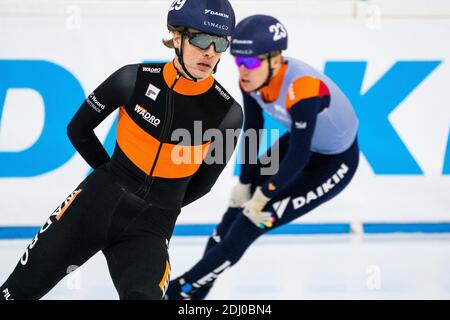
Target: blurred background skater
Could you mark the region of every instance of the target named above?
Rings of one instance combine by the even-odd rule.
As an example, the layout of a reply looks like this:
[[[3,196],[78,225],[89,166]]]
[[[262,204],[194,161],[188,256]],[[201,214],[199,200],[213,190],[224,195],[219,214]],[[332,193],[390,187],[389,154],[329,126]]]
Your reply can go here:
[[[170,282],[166,297],[170,299],[203,299],[221,273],[238,262],[248,248],[259,236],[288,223],[310,212],[320,205],[332,199],[343,191],[351,181],[358,167],[359,151],[356,138],[358,122],[350,102],[334,82],[322,73],[300,60],[283,56],[282,51],[287,49],[288,35],[286,28],[276,18],[265,15],[255,15],[246,18],[237,25],[232,37],[231,52],[239,69],[239,83],[243,96],[245,117],[244,133],[251,131],[258,132],[264,127],[263,112],[267,112],[288,130],[263,157],[278,155],[280,161],[277,173],[264,173],[264,158],[254,165],[255,150],[250,147],[251,139],[243,139],[243,161],[239,181],[232,191],[228,209],[208,242],[202,259],[183,275]]]

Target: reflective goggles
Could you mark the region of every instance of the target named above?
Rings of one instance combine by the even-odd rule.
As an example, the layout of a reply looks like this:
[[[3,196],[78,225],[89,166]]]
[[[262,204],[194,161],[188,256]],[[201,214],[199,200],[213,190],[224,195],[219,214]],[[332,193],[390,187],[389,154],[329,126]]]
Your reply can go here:
[[[239,67],[242,65],[249,70],[252,70],[257,68],[261,66],[261,64],[264,59],[262,59],[258,57],[241,57],[235,56],[237,57],[234,57],[236,65]]]
[[[216,53],[221,53],[226,51],[229,46],[230,42],[226,37],[218,36],[204,33],[196,32],[186,32],[187,37],[190,44],[195,46],[203,50],[205,50],[209,48],[211,44],[214,44],[214,49]]]

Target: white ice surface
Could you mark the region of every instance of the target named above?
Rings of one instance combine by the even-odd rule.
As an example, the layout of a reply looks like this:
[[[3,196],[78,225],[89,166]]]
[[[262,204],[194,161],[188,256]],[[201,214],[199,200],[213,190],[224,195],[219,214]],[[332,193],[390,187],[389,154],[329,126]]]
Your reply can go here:
[[[411,234],[407,235],[372,235],[358,236],[354,235],[310,236],[267,236],[260,239],[250,248],[239,263],[221,275],[208,298],[213,299],[450,299],[450,235],[442,234],[430,235]],[[107,270],[105,258],[100,252],[79,269],[64,279],[44,298],[49,299],[119,299]],[[170,247],[173,279],[193,265],[201,255],[207,238],[203,237],[173,237]],[[12,270],[29,242],[21,240],[1,240],[0,245],[0,282],[4,281]]]

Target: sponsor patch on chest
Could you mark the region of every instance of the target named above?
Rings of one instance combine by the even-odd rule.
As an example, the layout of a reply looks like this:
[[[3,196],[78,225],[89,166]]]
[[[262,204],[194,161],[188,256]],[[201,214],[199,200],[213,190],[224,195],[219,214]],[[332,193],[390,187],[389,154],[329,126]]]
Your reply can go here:
[[[150,83],[147,90],[145,95],[151,99],[155,101],[156,101],[157,98],[161,90],[152,84]]]

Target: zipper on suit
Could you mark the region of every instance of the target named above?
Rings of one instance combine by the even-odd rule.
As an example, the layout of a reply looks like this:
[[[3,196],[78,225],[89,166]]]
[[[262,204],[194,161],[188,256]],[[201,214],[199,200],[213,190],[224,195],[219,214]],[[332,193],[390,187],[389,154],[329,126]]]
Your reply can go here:
[[[146,176],[143,186],[136,192],[143,194],[142,198],[146,198],[150,190],[154,180],[153,173],[157,163],[163,144],[166,139],[172,125],[174,111],[173,102],[174,88],[176,84],[180,77],[179,72],[176,77],[174,82],[167,92],[166,105],[166,110],[164,119],[164,123],[159,140],[159,144],[157,153],[151,169],[149,175]]]

